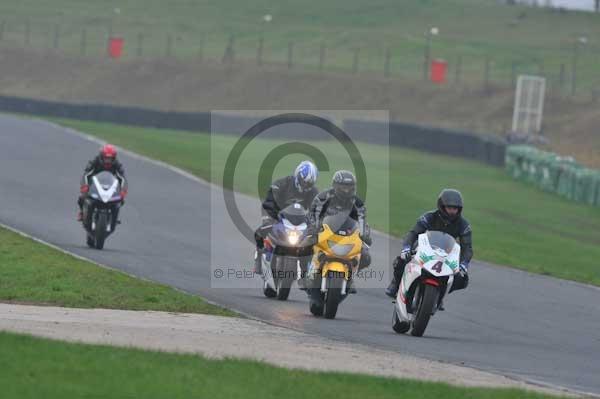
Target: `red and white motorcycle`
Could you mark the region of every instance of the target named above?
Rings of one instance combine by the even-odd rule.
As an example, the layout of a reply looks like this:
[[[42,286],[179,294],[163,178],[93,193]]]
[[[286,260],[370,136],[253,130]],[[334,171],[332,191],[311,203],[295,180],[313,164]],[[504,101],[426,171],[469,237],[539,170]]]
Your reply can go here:
[[[405,333],[409,331],[414,336],[422,336],[432,315],[438,310],[444,297],[452,285],[455,274],[459,273],[460,246],[453,237],[445,233],[437,231],[428,231],[419,235],[416,250],[410,262],[406,265],[400,285],[394,306],[393,323],[393,329],[398,333]]]

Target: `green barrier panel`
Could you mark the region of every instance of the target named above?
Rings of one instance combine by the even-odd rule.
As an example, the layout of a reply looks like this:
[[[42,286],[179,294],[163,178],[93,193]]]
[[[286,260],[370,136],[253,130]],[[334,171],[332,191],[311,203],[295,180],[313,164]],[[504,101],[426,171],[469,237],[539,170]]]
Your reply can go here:
[[[585,168],[581,168],[575,172],[575,176],[574,199],[579,202],[582,202],[590,204],[594,204],[595,200],[595,191],[596,189],[594,180],[596,172],[593,170]]]
[[[593,197],[593,201],[591,204],[593,205],[600,206],[600,172],[597,171],[593,179],[593,186],[594,188],[592,190],[594,194],[590,197],[591,201]]]

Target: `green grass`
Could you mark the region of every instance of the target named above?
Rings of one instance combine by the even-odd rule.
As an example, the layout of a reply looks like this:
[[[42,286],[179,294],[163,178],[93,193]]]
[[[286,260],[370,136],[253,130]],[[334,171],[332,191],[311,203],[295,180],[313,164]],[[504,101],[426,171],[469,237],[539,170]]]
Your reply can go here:
[[[235,315],[229,311],[205,302],[202,298],[177,291],[170,287],[134,278],[120,272],[103,268],[89,262],[83,261],[0,227],[0,302],[37,303],[59,306],[85,308],[106,308],[136,310],[149,310],[200,313],[228,316]]]
[[[199,356],[174,354],[100,346],[66,343],[0,332],[0,345],[2,349],[0,383],[3,387],[2,398],[7,399],[52,398],[170,398],[285,398],[329,397],[342,394],[345,398],[436,398],[485,398],[489,399],[516,398],[550,398],[550,396],[512,389],[459,388],[440,383],[433,383],[341,373],[322,373],[284,369],[257,362],[238,360],[209,360]]]
[[[434,208],[437,195],[443,187],[454,187],[460,189],[465,197],[465,215],[473,226],[475,257],[480,260],[507,265],[538,273],[600,285],[600,267],[597,262],[600,257],[600,209],[570,202],[511,179],[503,170],[460,159],[394,148],[389,151],[389,165],[386,161],[389,149],[372,145],[358,144],[368,170],[367,204],[370,223],[377,228],[401,237],[414,223],[421,213]],[[200,177],[220,183],[227,154],[234,141],[230,136],[215,136],[211,148],[210,137],[205,134],[138,128],[88,122],[60,120],[60,123],[91,134],[121,146],[180,167]],[[244,154],[236,172],[235,189],[256,196],[263,195],[257,187],[257,170],[268,150],[281,142],[257,139]],[[349,161],[334,144],[321,144],[320,148],[328,155],[332,171],[321,172],[319,184],[323,189],[328,185],[333,170],[350,167]],[[287,156],[277,166],[275,176],[289,174],[301,156]]]
[[[176,0],[171,1],[153,0],[102,1],[58,0],[43,3],[33,0],[11,0],[0,3],[0,13],[5,21],[4,42],[21,45],[26,42],[26,20],[30,25],[30,46],[54,48],[55,26],[60,26],[58,47],[79,55],[83,26],[87,29],[87,54],[104,55],[108,30],[125,38],[125,51],[130,56],[136,56],[138,44],[138,34],[144,33],[143,54],[150,56],[165,55],[168,35],[172,35],[172,53],[179,57],[197,57],[202,46],[204,56],[220,59],[230,36],[234,34],[237,57],[249,59],[256,57],[259,36],[265,38],[264,58],[272,62],[286,63],[289,42],[294,42],[295,62],[315,69],[319,62],[320,45],[326,45],[326,67],[333,70],[352,70],[354,49],[360,48],[359,70],[383,71],[386,48],[392,50],[391,72],[414,78],[420,77],[427,31],[432,26],[439,26],[440,34],[433,39],[431,55],[449,60],[452,70],[456,65],[458,56],[462,56],[462,81],[483,81],[484,57],[492,57],[491,79],[505,83],[510,81],[512,64],[517,65],[519,72],[531,73],[543,70],[550,79],[557,80],[561,63],[569,69],[576,39],[584,34],[590,39],[579,55],[578,77],[580,84],[597,85],[600,81],[596,72],[600,64],[598,41],[600,37],[600,17],[592,13],[579,12],[559,13],[547,9],[502,5],[496,0],[335,0],[324,1],[224,0],[219,2]],[[262,19],[265,14],[273,14],[273,21],[267,24]]]

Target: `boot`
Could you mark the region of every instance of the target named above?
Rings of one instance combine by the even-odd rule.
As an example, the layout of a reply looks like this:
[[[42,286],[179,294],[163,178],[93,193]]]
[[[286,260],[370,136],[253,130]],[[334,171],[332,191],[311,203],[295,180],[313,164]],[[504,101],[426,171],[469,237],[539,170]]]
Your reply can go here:
[[[351,280],[348,280],[346,290],[347,294],[356,294],[357,292],[357,290],[354,285],[353,279],[349,279]]]
[[[83,220],[83,212],[81,211],[79,211],[77,215],[77,221],[80,222]]]
[[[445,311],[444,302],[443,303],[444,299],[445,298],[440,299],[438,309],[440,311]]]
[[[261,251],[257,249],[255,252],[254,265],[254,273],[260,275],[262,275],[262,251]]]
[[[390,284],[386,289],[385,291],[386,295],[394,299],[396,298],[399,288],[400,281],[394,274],[394,276]]]

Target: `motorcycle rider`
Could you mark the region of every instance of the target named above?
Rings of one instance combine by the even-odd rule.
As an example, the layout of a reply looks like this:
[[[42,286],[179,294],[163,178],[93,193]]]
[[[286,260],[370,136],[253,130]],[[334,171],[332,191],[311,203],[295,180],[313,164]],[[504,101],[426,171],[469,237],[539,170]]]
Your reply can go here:
[[[311,220],[314,226],[320,226],[323,218],[329,215],[333,215],[341,211],[344,212],[350,211],[348,215],[359,223],[359,231],[360,237],[364,244],[361,250],[361,255],[358,267],[359,271],[369,266],[371,262],[371,257],[368,248],[372,242],[370,234],[370,229],[366,221],[366,208],[364,203],[356,194],[356,178],[350,171],[344,170],[338,170],[333,176],[331,188],[318,194],[314,200],[311,207]],[[349,293],[356,293],[356,289],[352,283],[352,278],[348,283],[347,289]]]
[[[392,281],[386,290],[386,295],[395,298],[397,294],[404,269],[412,257],[412,251],[419,234],[429,231],[440,231],[448,234],[458,240],[461,247],[459,273],[455,276],[453,284],[449,292],[466,288],[469,280],[468,275],[469,264],[473,255],[472,242],[472,233],[470,223],[462,216],[463,202],[461,193],[454,189],[443,189],[438,197],[437,210],[427,212],[420,217],[415,225],[406,235],[401,253],[393,262],[394,272]],[[439,310],[444,310],[442,305]]]
[[[262,222],[255,232],[256,249],[255,258],[254,273],[258,274],[262,274],[261,262],[264,245],[264,239],[269,232],[274,222],[278,221],[278,215],[281,210],[293,203],[300,203],[304,208],[308,210],[313,200],[319,192],[315,185],[318,177],[318,170],[315,164],[311,161],[305,160],[298,165],[292,175],[284,177],[273,182],[267,192],[266,197],[262,204]]]
[[[110,144],[106,144],[101,147],[98,155],[88,162],[81,180],[80,194],[77,201],[79,208],[77,219],[78,221],[82,221],[83,217],[83,204],[89,190],[90,181],[93,176],[103,171],[107,171],[113,174],[119,181],[121,185],[121,190],[122,204],[124,204],[124,200],[127,195],[127,181],[125,177],[125,172],[122,164],[117,158],[117,151],[115,146]],[[118,220],[118,214],[114,217]]]

